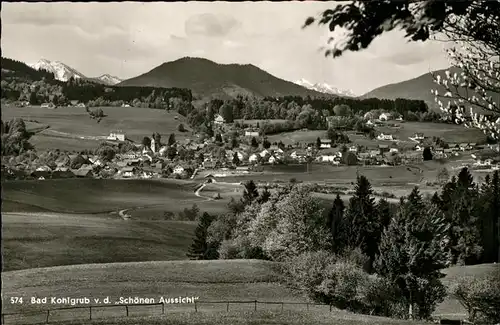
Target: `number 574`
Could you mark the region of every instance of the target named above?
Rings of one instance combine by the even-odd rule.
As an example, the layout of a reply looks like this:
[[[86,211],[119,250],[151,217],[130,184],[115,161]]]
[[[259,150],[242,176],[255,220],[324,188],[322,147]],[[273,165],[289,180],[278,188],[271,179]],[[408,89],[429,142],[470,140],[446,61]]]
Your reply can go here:
[[[10,300],[11,304],[22,304],[23,302],[23,298],[21,297],[11,297]]]

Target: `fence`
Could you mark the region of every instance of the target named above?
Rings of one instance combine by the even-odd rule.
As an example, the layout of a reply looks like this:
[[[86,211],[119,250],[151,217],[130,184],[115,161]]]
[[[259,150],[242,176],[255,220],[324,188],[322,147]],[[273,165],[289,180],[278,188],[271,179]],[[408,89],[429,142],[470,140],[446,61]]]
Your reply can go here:
[[[165,303],[143,304],[98,305],[90,306],[67,307],[20,313],[6,313],[1,315],[1,324],[44,324],[68,321],[85,320],[93,320],[111,317],[152,316],[165,314],[166,310],[170,312],[226,311],[238,310],[239,311],[247,311],[268,310],[279,311],[290,310],[285,306],[298,306],[303,310],[317,310],[318,307],[326,311],[332,312],[332,305],[306,302],[287,302],[267,301],[250,300],[246,301],[196,301],[190,304],[171,304]],[[263,306],[274,305],[273,309],[264,308]],[[217,306],[221,308],[213,308]]]

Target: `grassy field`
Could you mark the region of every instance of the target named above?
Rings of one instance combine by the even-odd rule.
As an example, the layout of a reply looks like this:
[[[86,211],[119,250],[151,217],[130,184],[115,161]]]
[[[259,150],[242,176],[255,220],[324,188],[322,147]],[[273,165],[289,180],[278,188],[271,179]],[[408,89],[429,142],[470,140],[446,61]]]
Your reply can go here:
[[[222,200],[210,201],[205,198],[195,196],[194,192],[198,182],[167,179],[150,180],[80,179],[53,179],[42,181],[34,180],[10,181],[2,183],[2,212],[13,212],[34,211],[38,208],[42,211],[47,211],[67,213],[109,213],[124,209],[129,209],[142,207],[147,208],[154,207],[163,211],[177,212],[196,203],[203,212],[204,203],[208,204],[206,210],[210,212],[210,207],[220,209],[226,205],[229,200],[222,192]]]
[[[135,325],[139,324],[158,325],[162,324],[177,325],[258,325],[264,324],[273,325],[301,325],[305,324],[326,325],[346,325],[369,324],[373,325],[406,324],[414,324],[412,325],[427,324],[422,322],[413,322],[370,316],[353,314],[336,310],[332,312],[324,311],[319,311],[312,309],[309,311],[290,311],[286,310],[283,312],[270,310],[258,311],[201,312],[195,313],[173,313],[161,316],[153,317],[135,317],[130,319],[86,321],[82,322],[71,322],[66,324],[77,325],[89,324],[104,325]]]
[[[271,135],[267,136],[269,141],[272,143],[282,141],[285,145],[294,144],[297,142],[303,142],[308,143],[313,142],[315,143],[318,137],[325,138],[326,134],[326,130],[297,130],[299,131],[285,132]]]
[[[30,141],[37,149],[46,149],[77,150],[95,148],[99,140],[108,135],[112,130],[122,130],[130,140],[140,142],[144,136],[150,136],[154,132],[158,132],[165,139],[172,133],[176,133],[176,139],[181,140],[191,133],[181,133],[177,131],[178,124],[183,123],[188,130],[188,126],[183,117],[175,113],[164,110],[128,107],[102,107],[106,116],[98,124],[96,120],[90,119],[84,108],[68,107],[62,107],[52,110],[45,109],[39,106],[25,107],[4,106],[2,110],[2,120],[9,120],[18,117],[30,122],[29,129],[36,129],[48,125],[50,128],[36,134]],[[173,117],[178,116],[178,121]]]
[[[295,165],[269,165],[264,167],[264,172],[256,174],[251,174],[239,176],[216,178],[222,182],[239,182],[251,179],[255,181],[266,182],[280,181],[288,182],[292,177],[299,181],[312,182],[325,182],[333,184],[350,184],[356,180],[357,173],[364,175],[371,181],[373,185],[379,184],[404,185],[411,183],[418,183],[422,177],[419,169],[414,167],[406,166],[385,167],[377,166],[336,166],[325,164],[311,164],[307,174],[307,168],[305,164]]]
[[[214,261],[177,261],[75,265],[5,272],[2,274],[3,312],[23,312],[53,308],[46,305],[15,305],[8,303],[11,296],[21,296],[26,300],[32,296],[43,297],[78,297],[101,298],[109,297],[113,303],[121,297],[134,297],[151,298],[158,302],[161,296],[166,297],[193,296],[205,301],[236,300],[249,300],[301,302],[305,299],[279,283],[280,277],[276,263],[254,260],[218,260]],[[177,310],[192,311],[194,305],[171,305]]]
[[[416,132],[423,133],[427,137],[432,137],[434,136],[441,137],[444,141],[457,143],[466,142],[472,142],[481,143],[485,141],[486,137],[480,130],[474,129],[468,129],[462,126],[458,125],[438,123],[422,122],[407,122],[403,123],[399,123],[400,128],[395,128],[387,126],[376,127],[376,131],[394,135],[399,140],[410,143],[408,137],[413,136]],[[298,142],[303,143],[314,143],[318,137],[323,138],[327,135],[325,130],[299,130],[291,132],[285,132],[268,136],[269,142],[277,142],[281,141],[287,145]],[[391,144],[391,141],[371,140],[362,135],[358,135],[353,132],[347,132],[353,144],[365,146],[369,148],[374,148],[381,144]],[[392,121],[389,123],[395,123]]]
[[[258,123],[260,127],[261,126],[265,123],[273,124],[284,123],[288,121],[284,119],[267,119],[269,120],[261,119],[254,119],[250,120],[238,119],[233,121],[236,122],[243,123],[248,125],[257,126]]]
[[[2,212],[2,232],[3,270],[14,270],[61,265],[141,261],[186,259],[185,255],[192,240],[196,223],[179,221],[148,221],[126,220],[110,216],[81,215],[42,213],[8,213]]]
[[[309,306],[309,312],[304,304],[285,304],[281,313],[281,305],[258,304],[257,312],[253,312],[254,304],[230,304],[230,312],[225,312],[227,305],[211,303],[209,301],[234,300],[247,301],[256,299],[260,301],[306,302],[305,298],[280,284],[279,264],[267,261],[251,260],[219,260],[215,261],[179,261],[77,265],[6,272],[2,273],[3,313],[43,311],[49,308],[59,308],[66,305],[53,305],[9,304],[11,296],[23,297],[25,301],[31,297],[87,297],[91,299],[109,297],[112,306],[121,297],[137,297],[154,299],[158,303],[160,297],[198,297],[201,302],[198,306],[199,313],[194,313],[194,304],[170,304],[165,306],[166,316],[131,319],[92,321],[96,324],[135,324],[139,323],[156,324],[164,323],[175,324],[302,324],[310,322],[317,324],[357,324],[361,323],[382,324],[400,324],[404,321],[362,315],[358,315],[334,309],[330,312],[328,306]],[[460,275],[480,276],[499,269],[497,265],[480,265],[478,266],[454,267],[446,270],[445,284],[450,285]],[[456,302],[449,298],[437,308],[435,315],[463,315],[463,310]],[[130,307],[131,315],[141,315],[161,312],[158,307]],[[122,305],[108,309],[107,316],[124,316],[125,311]],[[51,317],[75,317],[74,310],[64,314],[53,313]],[[71,324],[84,324],[75,321]],[[88,314],[88,308],[82,312]]]
[[[416,133],[422,133],[427,137],[431,138],[434,136],[442,138],[446,142],[460,143],[463,142],[473,142],[480,143],[486,141],[486,137],[479,129],[469,129],[460,125],[439,123],[419,122],[406,122],[404,123],[399,123],[400,128],[394,128],[386,126],[376,127],[377,131],[388,134],[392,134],[402,141],[405,141]],[[393,120],[387,123],[394,123]]]
[[[496,273],[500,278],[500,264],[480,264],[482,265],[460,266],[455,266],[444,270],[446,277],[442,280],[445,285],[449,287],[455,283],[462,277],[470,277],[479,278]],[[457,300],[449,296],[445,301],[438,305],[434,314],[446,316],[450,318],[459,318],[467,314],[466,310],[463,307]]]

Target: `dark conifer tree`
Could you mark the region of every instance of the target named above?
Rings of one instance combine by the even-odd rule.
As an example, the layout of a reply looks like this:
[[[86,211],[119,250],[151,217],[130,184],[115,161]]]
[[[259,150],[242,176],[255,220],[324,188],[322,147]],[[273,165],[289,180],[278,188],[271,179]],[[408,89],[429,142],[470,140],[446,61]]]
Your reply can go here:
[[[176,143],[175,134],[173,133],[171,133],[168,140],[168,145],[171,146],[175,144]]]
[[[252,137],[251,141],[251,145],[253,148],[257,148],[258,147],[258,143],[255,137]]]
[[[499,172],[495,171],[492,177],[486,176],[485,181],[481,189],[479,205],[481,207],[480,214],[481,243],[483,250],[481,262],[484,263],[500,262],[500,239],[499,235],[500,211],[500,181]]]
[[[329,229],[332,236],[332,245],[334,253],[339,253],[343,249],[344,245],[346,239],[342,231],[342,224],[344,216],[345,205],[339,194],[337,194],[332,207],[328,215],[327,222],[327,228]]]
[[[187,256],[188,257],[193,260],[206,260],[217,259],[218,257],[217,247],[215,245],[208,243],[207,239],[208,235],[208,229],[215,218],[205,212],[200,218],[199,223],[195,231],[195,236],[192,244],[188,251]]]
[[[269,201],[270,197],[271,197],[271,193],[269,191],[267,187],[264,187],[264,189],[258,198],[258,202],[261,203],[261,204],[266,202]]]
[[[248,205],[252,203],[259,195],[257,188],[253,180],[250,180],[245,183],[245,187],[242,199],[242,201],[244,205]]]
[[[361,175],[357,177],[357,182],[354,195],[350,198],[347,212],[344,218],[343,226],[347,239],[346,244],[350,247],[360,247],[365,255],[370,258],[370,263],[372,263],[376,255],[381,234],[381,226],[378,219],[374,198],[372,197],[373,191],[370,183],[366,177]]]
[[[407,304],[409,317],[429,318],[437,304],[443,300],[446,295],[446,290],[440,279],[445,275],[440,272],[446,265],[446,254],[442,248],[447,230],[446,222],[437,208],[427,208],[417,188],[415,188],[406,200],[402,203],[397,214],[391,220],[388,227],[383,233],[379,247],[379,254],[375,263],[376,272],[397,286],[401,295],[401,301]]]
[[[392,217],[393,217],[393,213],[392,208],[390,204],[386,199],[382,198],[383,199],[380,199],[377,205],[377,211],[379,223],[382,230],[388,227],[389,224]]]

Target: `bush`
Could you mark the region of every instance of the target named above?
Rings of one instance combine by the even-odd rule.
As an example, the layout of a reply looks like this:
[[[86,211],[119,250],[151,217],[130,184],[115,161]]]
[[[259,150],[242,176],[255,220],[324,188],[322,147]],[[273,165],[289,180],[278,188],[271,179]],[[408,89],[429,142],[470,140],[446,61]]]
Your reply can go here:
[[[293,287],[301,291],[310,298],[325,302],[328,300],[326,296],[318,293],[316,287],[320,285],[324,278],[324,272],[327,266],[335,262],[336,258],[333,254],[327,251],[320,251],[316,252],[306,252],[295,257],[286,260],[283,264],[287,282]]]
[[[500,322],[500,289],[499,272],[496,273],[483,278],[467,277],[460,278],[454,286],[450,288],[450,294],[457,298],[458,300],[468,312],[469,320],[473,322],[498,323]]]

